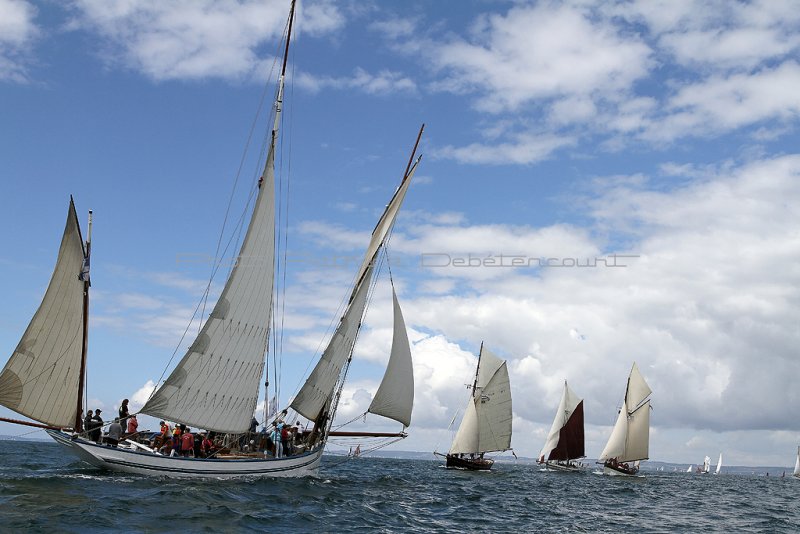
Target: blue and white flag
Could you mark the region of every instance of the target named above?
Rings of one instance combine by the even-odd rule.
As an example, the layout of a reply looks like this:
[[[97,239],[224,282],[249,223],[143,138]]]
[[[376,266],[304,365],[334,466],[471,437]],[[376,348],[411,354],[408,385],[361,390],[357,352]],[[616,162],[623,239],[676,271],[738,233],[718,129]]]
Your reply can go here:
[[[79,280],[84,281],[89,281],[90,262],[90,258],[88,255],[84,257],[82,268],[78,276]]]

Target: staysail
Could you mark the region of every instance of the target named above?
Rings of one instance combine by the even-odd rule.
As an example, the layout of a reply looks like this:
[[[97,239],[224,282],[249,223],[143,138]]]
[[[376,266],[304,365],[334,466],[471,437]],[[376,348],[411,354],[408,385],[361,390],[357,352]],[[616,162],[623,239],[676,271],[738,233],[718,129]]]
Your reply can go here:
[[[506,362],[502,360],[482,346],[472,395],[468,401],[463,418],[450,449],[449,454],[479,453],[508,450],[510,448],[512,432],[512,402],[509,377]]]
[[[407,332],[401,309],[396,294],[393,289],[393,303],[394,317],[393,338],[389,361],[382,381],[370,405],[368,412],[387,417],[400,422],[406,427],[410,426],[411,416],[413,407],[414,389],[413,366]]]
[[[84,265],[85,254],[74,202],[70,199],[67,219],[54,271],[43,299],[12,355],[0,375],[0,403],[20,414],[45,424],[62,427],[72,427],[76,422],[84,329],[84,283],[79,277]]]
[[[360,328],[366,305],[366,299],[371,281],[374,264],[380,248],[392,227],[416,169],[416,162],[404,178],[384,212],[374,230],[362,264],[356,276],[356,283],[347,306],[339,324],[321,358],[289,406],[303,416],[313,421],[318,421],[326,407],[333,398],[342,371],[352,353],[354,342]]]
[[[248,429],[256,407],[270,329],[274,279],[275,237],[275,192],[274,161],[278,126],[280,121],[283,81],[280,77],[274,126],[265,168],[259,185],[254,208],[236,263],[215,306],[192,345],[164,383],[147,402],[141,411],[152,416],[185,423],[191,426],[222,432],[244,432]]]
[[[624,405],[620,410],[609,440],[599,458],[600,461],[615,459],[619,462],[629,462],[637,460],[647,459],[649,455],[649,428],[650,400],[644,401],[652,392],[634,362],[630,373],[626,390]]]
[[[563,394],[546,442],[540,453],[540,461],[560,460],[564,461],[584,457],[584,431],[583,400],[573,393],[565,381]]]

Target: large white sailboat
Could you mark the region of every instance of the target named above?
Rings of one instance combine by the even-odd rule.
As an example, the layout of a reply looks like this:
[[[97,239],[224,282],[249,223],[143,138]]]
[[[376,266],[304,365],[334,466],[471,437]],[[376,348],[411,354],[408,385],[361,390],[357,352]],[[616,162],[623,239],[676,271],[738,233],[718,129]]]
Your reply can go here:
[[[495,460],[483,456],[489,452],[501,452],[511,449],[512,425],[512,402],[507,363],[492,353],[481,344],[475,377],[461,423],[447,455],[435,454],[446,457],[446,467],[474,470],[490,470]]]
[[[545,444],[540,453],[537,463],[544,464],[547,469],[563,471],[576,471],[580,469],[580,465],[575,460],[585,457],[584,444],[584,420],[583,399],[579,398],[569,387],[565,379],[563,394]]]
[[[12,421],[45,428],[50,436],[75,454],[95,466],[137,474],[179,477],[298,476],[315,472],[329,437],[335,433],[331,428],[374,282],[372,277],[385,253],[385,245],[419,162],[415,154],[422,133],[421,129],[402,180],[374,229],[341,318],[317,364],[288,407],[267,422],[273,429],[304,417],[312,428],[298,434],[296,451],[289,455],[247,452],[218,454],[210,458],[170,457],[146,445],[124,439],[117,447],[89,440],[82,423],[86,359],[89,282],[88,273],[91,227],[84,245],[72,200],[56,266],[42,303],[0,376],[0,404],[39,423]],[[271,131],[263,172],[253,185],[254,204],[239,254],[218,300],[193,343],[165,381],[153,393],[140,412],[222,435],[242,434],[250,429],[266,367],[265,355],[271,331],[274,298],[276,250],[276,208],[275,159],[283,102],[285,73],[295,9],[293,0],[286,26],[284,56],[276,90]],[[398,299],[394,294],[394,338],[386,373],[369,411],[402,423],[404,430],[410,423],[413,400],[413,377],[409,344]],[[370,435],[405,437],[404,432]]]
[[[649,452],[649,430],[650,402],[648,398],[652,392],[634,362],[628,378],[623,404],[610,437],[599,458],[604,467],[603,473],[607,475],[620,476],[636,476],[639,470],[639,461],[648,458]]]

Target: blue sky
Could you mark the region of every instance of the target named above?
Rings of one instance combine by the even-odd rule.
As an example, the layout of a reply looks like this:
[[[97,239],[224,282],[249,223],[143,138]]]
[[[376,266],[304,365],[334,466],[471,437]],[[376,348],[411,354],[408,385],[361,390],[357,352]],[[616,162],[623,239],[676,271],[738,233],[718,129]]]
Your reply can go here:
[[[422,162],[391,241],[393,273],[413,345],[417,393],[410,437],[396,447],[424,451],[449,447],[448,422],[463,404],[481,340],[509,361],[515,413],[513,445],[520,455],[535,456],[544,442],[564,379],[586,400],[587,454],[595,457],[606,443],[633,359],[653,389],[651,459],[690,463],[724,450],[728,464],[789,465],[800,436],[797,422],[800,271],[798,118],[800,114],[800,13],[795,2],[587,1],[568,2],[301,2],[290,69],[280,175],[289,182],[289,261],[281,394],[285,405],[324,337],[356,265],[331,267],[332,259],[358,257],[404,169],[417,129],[426,122]],[[0,260],[0,345],[10,355],[47,286],[71,193],[84,220],[87,209],[95,210],[89,385],[90,405],[113,411],[122,398],[140,399],[164,369],[204,289],[211,267],[200,259],[213,255],[230,192],[280,40],[289,2],[137,2],[0,0],[0,224],[5,229]],[[343,418],[363,412],[380,379],[390,340],[391,291],[383,283],[370,310],[340,412]],[[453,267],[452,258],[495,257],[553,258],[567,267]],[[621,267],[570,268],[571,259],[607,258],[613,254],[634,256]],[[262,115],[240,181],[252,184],[259,143],[267,126]],[[237,189],[233,217],[241,215],[246,187]],[[19,434],[20,429],[2,424],[0,433]],[[448,257],[446,268],[425,261]]]

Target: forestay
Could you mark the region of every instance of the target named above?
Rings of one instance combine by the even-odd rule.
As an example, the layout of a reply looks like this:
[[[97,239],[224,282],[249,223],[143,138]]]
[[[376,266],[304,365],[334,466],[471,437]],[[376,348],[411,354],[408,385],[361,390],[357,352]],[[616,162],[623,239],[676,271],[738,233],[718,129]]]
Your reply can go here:
[[[82,270],[84,259],[84,250],[74,203],[70,200],[67,219],[54,271],[44,297],[15,350],[0,375],[0,403],[14,411],[42,423],[62,427],[73,427],[77,417],[78,394],[82,353],[83,328],[83,301],[84,283],[78,277]]]

